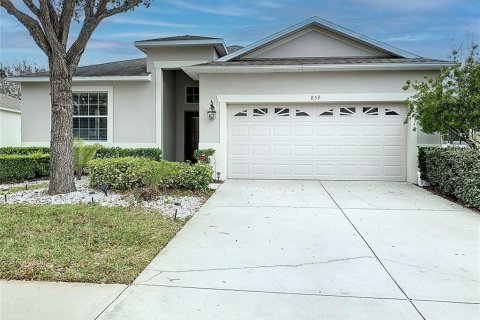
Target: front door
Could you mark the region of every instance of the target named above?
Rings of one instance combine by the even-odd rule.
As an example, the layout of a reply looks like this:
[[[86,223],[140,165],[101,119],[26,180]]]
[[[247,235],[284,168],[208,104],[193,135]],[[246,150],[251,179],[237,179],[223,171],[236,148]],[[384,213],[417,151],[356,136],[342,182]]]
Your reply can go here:
[[[199,139],[199,112],[185,112],[185,124],[184,128],[185,132],[184,131],[185,138],[184,153],[185,161],[197,162],[196,161],[193,155],[194,151],[198,149]]]

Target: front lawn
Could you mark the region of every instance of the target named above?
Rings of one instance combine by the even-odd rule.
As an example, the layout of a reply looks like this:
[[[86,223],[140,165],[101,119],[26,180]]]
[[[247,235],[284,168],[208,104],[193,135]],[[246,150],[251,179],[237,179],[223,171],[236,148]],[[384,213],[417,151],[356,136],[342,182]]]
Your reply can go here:
[[[131,283],[136,277],[183,226],[184,222],[164,218],[159,212],[137,207],[119,208],[108,208],[97,205],[9,205],[1,204],[0,209],[0,279],[7,279],[104,283]]]

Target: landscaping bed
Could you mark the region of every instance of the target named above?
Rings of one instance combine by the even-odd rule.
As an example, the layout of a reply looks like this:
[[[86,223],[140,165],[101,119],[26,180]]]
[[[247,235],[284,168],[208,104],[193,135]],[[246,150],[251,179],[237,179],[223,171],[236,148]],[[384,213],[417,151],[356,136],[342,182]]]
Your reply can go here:
[[[195,214],[212,193],[213,191],[208,190],[195,192],[191,191],[179,191],[169,190],[157,193],[153,198],[147,201],[138,196],[137,191],[124,192],[120,192],[113,190],[109,190],[106,195],[100,190],[88,186],[87,176],[80,180],[76,180],[76,185],[77,191],[65,194],[55,195],[52,196],[47,194],[48,184],[48,180],[39,181],[32,184],[25,191],[25,184],[0,184],[0,190],[8,186],[7,204],[26,204],[35,205],[58,204],[96,204],[106,207],[130,207],[147,208],[155,210],[160,214],[171,219],[176,214],[177,218],[182,219],[186,219]],[[0,203],[4,203],[4,197],[2,196]]]
[[[93,204],[59,205],[1,204],[0,212],[0,278],[5,279],[80,282],[105,283],[131,283],[148,264],[184,225],[185,221],[164,218],[158,211],[139,207],[117,207],[111,208]]]

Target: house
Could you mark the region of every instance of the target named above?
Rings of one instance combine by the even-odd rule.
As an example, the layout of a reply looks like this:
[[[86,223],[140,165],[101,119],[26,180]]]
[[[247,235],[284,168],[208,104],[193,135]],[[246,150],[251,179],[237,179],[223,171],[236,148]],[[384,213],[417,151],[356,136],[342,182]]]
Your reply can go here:
[[[73,134],[87,140],[108,145],[128,147],[161,147],[167,160],[180,161],[191,160],[194,149],[211,147],[216,150],[214,169],[224,178],[378,180],[416,182],[416,156],[418,144],[441,144],[440,137],[436,135],[425,135],[404,122],[407,110],[404,102],[410,93],[401,90],[407,80],[420,80],[437,74],[441,66],[450,62],[423,58],[367,37],[319,18],[314,17],[245,47],[227,47],[221,38],[190,36],[169,37],[135,42],[135,46],[146,54],[146,58],[80,67],[73,78],[74,119]],[[50,105],[48,73],[37,73],[16,78],[22,85],[23,98],[22,145],[48,145],[50,137]]]
[[[12,97],[0,93],[0,147],[11,146],[19,146],[21,143],[21,101]]]

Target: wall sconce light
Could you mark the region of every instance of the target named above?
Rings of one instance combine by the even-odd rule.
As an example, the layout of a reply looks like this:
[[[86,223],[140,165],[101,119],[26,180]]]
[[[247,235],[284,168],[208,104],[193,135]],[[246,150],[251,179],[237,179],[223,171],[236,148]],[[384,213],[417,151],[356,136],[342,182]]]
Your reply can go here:
[[[215,121],[216,116],[216,112],[215,108],[213,104],[213,101],[211,101],[210,107],[208,111],[207,112],[209,120],[213,121],[214,119]]]

